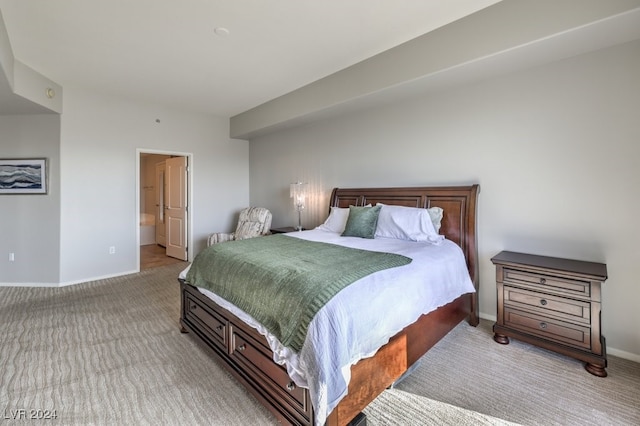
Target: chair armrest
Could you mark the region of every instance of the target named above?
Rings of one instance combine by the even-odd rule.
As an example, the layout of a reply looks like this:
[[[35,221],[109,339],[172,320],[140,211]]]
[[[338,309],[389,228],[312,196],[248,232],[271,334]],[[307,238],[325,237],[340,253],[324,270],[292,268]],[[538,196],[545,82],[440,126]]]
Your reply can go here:
[[[263,231],[263,235],[267,235],[271,234],[270,230],[272,222],[272,215],[269,211],[266,216]]]
[[[234,240],[235,238],[235,233],[212,233],[214,234],[210,234],[208,238],[207,245],[210,246],[217,243]]]

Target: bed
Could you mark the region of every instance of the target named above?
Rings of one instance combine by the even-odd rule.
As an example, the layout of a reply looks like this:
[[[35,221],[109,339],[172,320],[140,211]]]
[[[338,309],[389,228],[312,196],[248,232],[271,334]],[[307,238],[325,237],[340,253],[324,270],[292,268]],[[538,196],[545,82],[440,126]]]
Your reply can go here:
[[[420,208],[441,207],[442,213],[440,233],[464,255],[465,271],[472,286],[471,290],[419,317],[392,335],[377,351],[351,364],[350,369],[342,375],[347,376],[346,389],[337,401],[329,405],[330,411],[314,410],[314,405],[319,407],[316,386],[300,386],[300,379],[290,365],[282,362],[281,346],[276,345],[272,336],[226,300],[186,282],[183,275],[179,278],[181,290],[181,331],[192,334],[197,341],[205,345],[238,380],[284,424],[323,424],[326,417],[326,425],[364,424],[362,409],[409,370],[420,357],[465,318],[473,326],[478,325],[478,272],[476,234],[476,203],[479,190],[478,184],[470,186],[334,189],[330,198],[330,207],[364,206],[381,204]],[[353,311],[353,317],[366,316],[364,312]],[[315,234],[311,231],[308,238],[313,239]],[[391,315],[380,312],[379,316]]]

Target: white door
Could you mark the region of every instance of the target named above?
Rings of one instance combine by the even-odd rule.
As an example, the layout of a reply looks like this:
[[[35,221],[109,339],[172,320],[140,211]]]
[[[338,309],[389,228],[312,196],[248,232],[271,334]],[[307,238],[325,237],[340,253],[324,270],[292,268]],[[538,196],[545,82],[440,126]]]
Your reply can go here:
[[[165,215],[165,191],[165,161],[157,163],[155,167],[155,177],[156,185],[155,183],[156,191],[155,195],[156,217],[156,243],[166,248],[166,238]]]
[[[166,255],[183,260],[187,260],[187,170],[187,157],[175,157],[165,160],[165,213],[164,217],[165,221],[166,231],[165,239],[166,243]]]

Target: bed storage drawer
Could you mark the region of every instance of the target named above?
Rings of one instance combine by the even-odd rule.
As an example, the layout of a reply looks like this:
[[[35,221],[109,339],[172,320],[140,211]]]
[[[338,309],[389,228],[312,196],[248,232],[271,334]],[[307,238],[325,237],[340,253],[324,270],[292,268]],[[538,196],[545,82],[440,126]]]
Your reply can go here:
[[[197,323],[206,334],[209,339],[224,351],[227,352],[228,321],[223,317],[209,308],[192,295],[186,294],[185,309],[184,315],[186,320]]]
[[[309,426],[313,424],[313,411],[309,394],[307,389],[297,387],[288,376],[286,369],[273,361],[273,355],[264,336],[191,286],[181,282],[182,294],[181,321],[184,332],[191,331],[208,346],[214,349],[214,353],[223,361],[222,365],[232,374],[244,383],[248,390],[259,400],[284,424],[301,425]]]
[[[261,335],[252,335],[231,324],[231,358],[246,370],[250,370],[253,377],[258,379],[259,383],[268,394],[287,411],[305,422],[309,421],[311,417],[311,406],[308,391],[297,386],[288,375],[286,369],[273,361],[273,355],[270,349],[266,346],[266,342]]]

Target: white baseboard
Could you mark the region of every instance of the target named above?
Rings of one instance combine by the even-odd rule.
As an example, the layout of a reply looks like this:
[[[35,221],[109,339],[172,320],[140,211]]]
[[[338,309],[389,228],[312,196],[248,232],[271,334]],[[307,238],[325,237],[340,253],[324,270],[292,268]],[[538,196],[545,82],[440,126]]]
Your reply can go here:
[[[132,271],[121,272],[114,274],[86,278],[78,280],[56,283],[31,283],[27,282],[11,283],[6,283],[0,282],[0,287],[46,287],[51,288],[62,287],[96,281],[127,275],[136,273],[141,272],[138,270],[130,270]]]
[[[140,272],[139,270],[130,270],[132,271],[119,272],[119,273],[100,276],[96,277],[86,278],[78,280],[62,282],[58,285],[61,287],[79,284],[113,278],[121,276],[128,275]]]
[[[21,282],[19,283],[0,283],[0,287],[46,287],[53,288],[61,286],[57,283],[27,283]]]
[[[607,354],[615,356],[621,358],[639,363],[640,363],[640,355],[616,349],[617,348],[612,348],[608,347],[607,350]]]
[[[495,315],[491,315],[485,314],[481,312],[480,311],[479,316],[482,319],[489,320],[493,322],[494,322],[498,319],[497,318]]]

